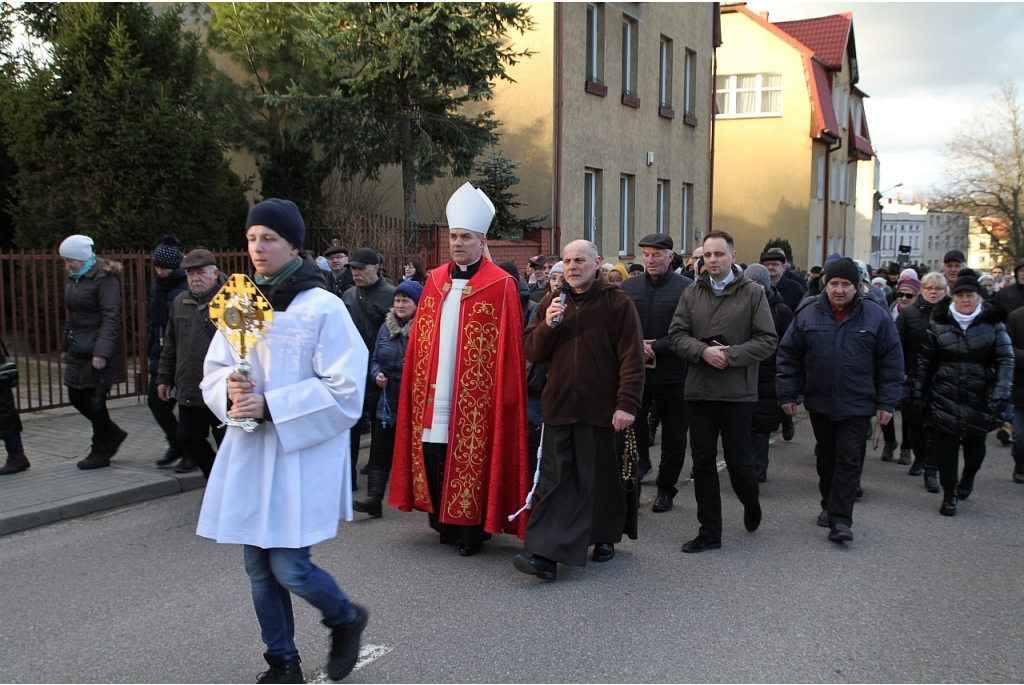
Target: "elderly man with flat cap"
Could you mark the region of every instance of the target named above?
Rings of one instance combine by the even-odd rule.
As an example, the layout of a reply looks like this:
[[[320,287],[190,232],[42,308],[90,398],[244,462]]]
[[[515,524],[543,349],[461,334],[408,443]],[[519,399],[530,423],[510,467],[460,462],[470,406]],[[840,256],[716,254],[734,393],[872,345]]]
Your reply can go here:
[[[526,388],[525,360],[521,343],[522,313],[516,280],[485,256],[486,235],[496,210],[485,194],[466,182],[450,199],[446,207],[452,261],[432,270],[422,293],[409,341],[400,396],[389,504],[405,511],[418,510],[428,512],[430,526],[440,533],[441,544],[459,544],[459,555],[470,556],[480,552],[483,539],[502,532],[524,535],[525,517],[509,520],[524,500],[528,487]]]
[[[638,244],[642,248],[646,274],[628,279],[619,285],[634,301],[642,326],[646,374],[642,403],[636,420],[639,426],[647,426],[652,405],[656,403],[663,427],[661,457],[657,482],[658,493],[652,509],[656,513],[670,511],[677,491],[676,485],[684,464],[688,427],[684,393],[687,362],[672,351],[668,339],[668,333],[675,311],[683,292],[694,281],[672,271],[673,239],[665,234],[656,233],[644,237]],[[640,430],[635,432],[640,464],[640,478],[651,469],[648,430]]]
[[[346,290],[342,298],[369,353],[373,351],[379,330],[392,306],[395,287],[380,276],[380,262],[377,254],[372,248],[362,247],[353,252],[348,265],[356,287]],[[367,373],[364,385],[365,392],[363,419],[353,427],[350,433],[352,477],[353,487],[356,490],[356,468],[364,424],[374,425],[372,420],[382,391]]]
[[[174,390],[178,404],[177,439],[184,453],[183,461],[187,463],[175,470],[182,472],[191,471],[190,464],[196,464],[208,479],[216,456],[207,439],[212,428],[218,447],[223,439],[225,429],[204,402],[200,383],[203,378],[203,362],[216,329],[208,316],[208,304],[227,278],[218,270],[214,255],[207,249],[199,247],[186,254],[179,267],[185,271],[188,289],[174,298],[163,342],[156,380],[160,399],[169,399]]]
[[[350,252],[347,247],[340,245],[333,245],[323,252],[331,272],[331,290],[339,297],[355,285],[351,269],[349,266]]]

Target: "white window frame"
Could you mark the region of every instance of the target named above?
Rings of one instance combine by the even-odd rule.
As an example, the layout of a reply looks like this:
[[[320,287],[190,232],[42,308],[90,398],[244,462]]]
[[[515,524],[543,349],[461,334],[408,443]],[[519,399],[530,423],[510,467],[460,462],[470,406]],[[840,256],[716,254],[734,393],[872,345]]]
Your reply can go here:
[[[824,187],[825,165],[825,154],[818,155],[817,164],[817,186],[816,199],[820,201],[824,199]]]
[[[694,69],[696,53],[689,49],[685,49],[684,74],[684,110],[685,114],[693,116],[695,114],[694,109]]]
[[[630,200],[631,188],[631,177],[627,175],[620,175],[620,199],[619,208],[620,212],[619,231],[619,256],[631,254],[630,248],[631,230],[631,216],[632,208]]]
[[[681,206],[681,224],[682,228],[681,247],[684,252],[689,253],[692,251],[688,238],[691,232],[691,227],[692,219],[691,215],[692,211],[692,196],[693,188],[692,184],[682,183]]]
[[[672,108],[672,87],[671,89],[673,51],[671,39],[661,35],[659,50],[659,101],[661,107]]]
[[[716,98],[721,95],[725,95],[725,108],[716,115],[717,118],[726,119],[781,117],[783,112],[783,84],[776,86],[764,86],[764,76],[777,76],[781,79],[781,74],[773,73],[758,73],[756,74],[743,74],[719,75],[718,79],[727,78],[726,88],[719,88],[716,81]],[[736,113],[736,97],[739,92],[754,92],[755,112],[741,113]],[[761,112],[762,94],[771,91],[779,91],[779,112]],[[737,88],[737,76],[755,76],[755,87],[742,89]]]
[[[837,187],[838,165],[838,161],[836,158],[832,158],[830,168],[830,184],[829,193],[830,201],[834,203],[837,199]],[[831,249],[829,254],[832,254]]]
[[[637,28],[637,22],[629,19],[624,15],[622,22],[622,90],[623,94],[637,95],[636,84],[633,79],[633,73],[636,65],[634,63],[634,53]]]
[[[666,233],[667,207],[668,194],[667,189],[668,181],[658,179],[656,189],[656,221],[655,232],[661,234]]]
[[[597,180],[598,174],[596,170],[589,169],[585,169],[584,174],[584,238],[589,241],[597,244],[597,219],[598,215],[597,210]]]
[[[845,204],[847,201],[847,170],[848,164],[844,162],[840,162],[839,167],[838,192],[838,200],[840,204]]]
[[[600,82],[599,65],[599,42],[600,34],[599,25],[600,21],[599,12],[599,7],[595,4],[587,4],[587,33],[586,78],[591,81]]]

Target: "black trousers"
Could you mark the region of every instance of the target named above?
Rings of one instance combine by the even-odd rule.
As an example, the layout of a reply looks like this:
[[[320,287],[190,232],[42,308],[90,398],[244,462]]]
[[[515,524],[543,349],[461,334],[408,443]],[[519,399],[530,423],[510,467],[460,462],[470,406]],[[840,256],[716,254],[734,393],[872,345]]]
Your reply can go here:
[[[171,449],[177,449],[181,447],[178,440],[178,421],[175,416],[174,408],[177,403],[175,399],[164,401],[158,397],[156,375],[152,373],[149,376],[149,382],[147,396],[147,403],[152,415],[164,433]]]
[[[755,473],[759,480],[766,478],[766,474],[769,463],[769,454],[771,433],[765,433],[751,432],[752,463]]]
[[[963,476],[970,478],[979,471],[986,455],[985,441],[987,436],[983,435],[962,437],[947,432],[937,426],[934,430],[933,454],[939,470],[939,480],[944,491],[949,492],[956,487],[958,480],[959,453],[961,445],[963,446],[964,460]]]
[[[811,412],[810,418],[816,441],[817,468],[822,509],[828,512],[829,524],[843,523],[851,526],[856,491],[859,484],[867,446],[867,433],[870,427],[871,416],[857,417],[834,422],[824,415]]]
[[[641,408],[634,423],[634,428],[639,459],[641,463],[650,462],[650,438],[648,429],[649,423],[648,418],[653,405],[660,417],[662,429],[661,458],[657,479],[658,494],[666,494],[674,498],[678,491],[676,486],[683,468],[687,443],[688,422],[684,394],[684,384],[679,384],[649,385],[645,387]],[[621,453],[621,447],[617,451]]]
[[[935,468],[934,455],[934,429],[911,425],[904,420],[904,426],[909,428],[910,443],[912,447],[915,459],[919,460],[924,468]]]
[[[724,456],[732,488],[743,505],[748,507],[759,502],[759,488],[752,461],[751,430],[756,402],[686,401],[686,410],[690,420],[690,434],[694,474],[694,491],[701,536],[718,542],[722,537],[722,523],[720,484],[717,468],[717,450],[719,435],[722,441]]]
[[[396,434],[396,425],[392,423],[384,427],[380,419],[375,419],[372,424],[372,436],[368,466],[369,470],[382,472],[390,475],[392,464]]]
[[[76,389],[68,388],[69,401],[81,415],[91,422],[93,430],[92,443],[92,450],[101,454],[106,452],[119,435],[121,429],[111,419],[106,405],[108,386],[102,383],[93,388]]]
[[[365,389],[364,401],[362,418],[350,430],[350,451],[351,473],[353,490],[357,489],[357,467],[359,455],[361,438],[363,431],[362,425],[363,421],[369,421],[372,425],[376,413],[376,409],[382,390],[372,379],[367,378]]]
[[[483,532],[483,524],[468,526],[453,524],[447,524],[439,522],[439,513],[441,506],[441,500],[442,484],[445,480],[445,470],[448,445],[436,443],[423,443],[425,469],[428,486],[435,513],[428,514],[428,520],[431,527],[440,533],[440,543],[445,544],[453,544],[460,543],[462,547],[469,548],[477,546],[485,539],[489,539],[490,535]]]
[[[178,409],[179,417],[177,424],[177,439],[186,456],[192,458],[200,468],[204,476],[208,479],[217,453],[209,446],[208,437],[212,429],[214,438],[219,448],[225,434],[226,426],[220,427],[220,420],[204,405],[189,406],[179,405]]]

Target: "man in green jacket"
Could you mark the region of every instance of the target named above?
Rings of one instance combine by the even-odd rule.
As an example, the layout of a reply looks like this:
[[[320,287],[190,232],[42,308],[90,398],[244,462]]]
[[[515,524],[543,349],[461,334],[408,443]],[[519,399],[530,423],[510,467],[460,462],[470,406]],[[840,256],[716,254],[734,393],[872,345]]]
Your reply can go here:
[[[744,526],[750,532],[757,530],[761,520],[758,484],[752,462],[751,427],[758,396],[758,365],[777,348],[778,338],[763,288],[747,278],[735,263],[736,255],[733,238],[727,233],[713,230],[704,240],[704,258],[707,272],[683,293],[669,329],[669,344],[674,352],[689,362],[684,395],[689,418],[694,477],[694,491],[700,528],[698,536],[682,545],[682,552],[694,553],[721,547],[722,523],[720,490],[717,466],[717,443],[720,436],[732,486],[744,507]]]

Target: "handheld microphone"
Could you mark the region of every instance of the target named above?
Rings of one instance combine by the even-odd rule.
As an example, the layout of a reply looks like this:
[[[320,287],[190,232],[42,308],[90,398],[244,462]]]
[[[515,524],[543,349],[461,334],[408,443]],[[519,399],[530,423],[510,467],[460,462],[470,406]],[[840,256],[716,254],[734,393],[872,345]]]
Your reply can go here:
[[[564,307],[568,295],[571,291],[571,287],[567,282],[563,282],[559,291],[559,303]],[[552,329],[557,330],[561,323],[562,313],[559,313],[553,320],[551,325]]]

